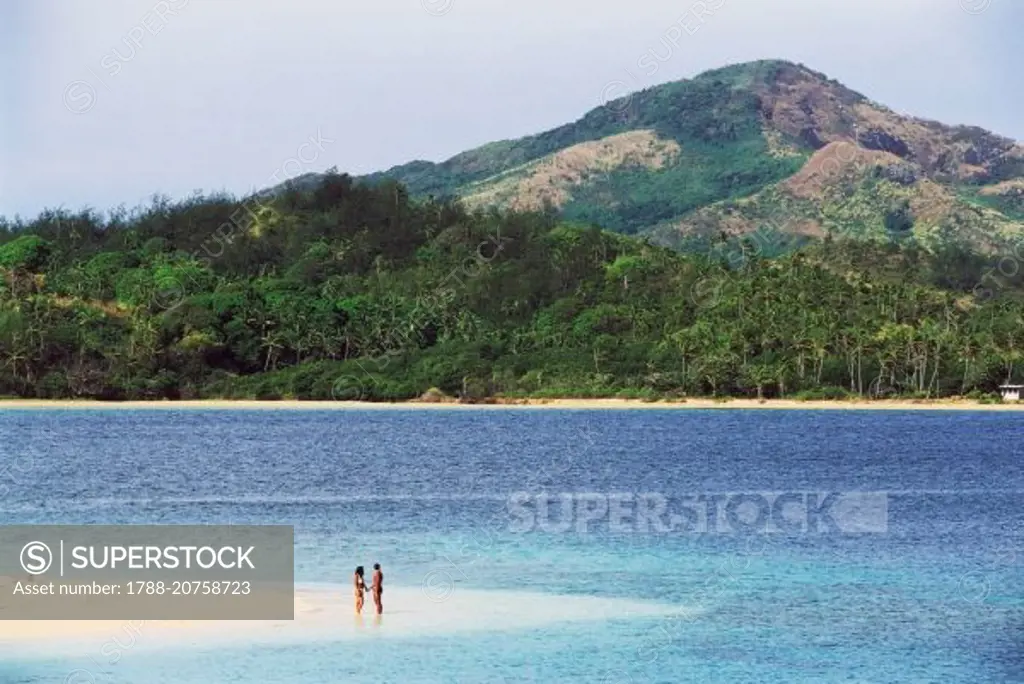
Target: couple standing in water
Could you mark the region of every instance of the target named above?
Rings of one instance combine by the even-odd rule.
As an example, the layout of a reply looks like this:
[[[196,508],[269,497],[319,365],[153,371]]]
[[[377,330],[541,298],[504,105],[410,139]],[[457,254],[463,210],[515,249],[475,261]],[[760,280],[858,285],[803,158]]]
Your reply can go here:
[[[364,602],[364,593],[369,590],[372,595],[377,615],[382,615],[383,574],[379,563],[375,563],[373,567],[374,571],[371,585],[368,589],[365,583],[363,566],[358,566],[355,570],[354,577],[355,611],[357,615],[361,615]]]

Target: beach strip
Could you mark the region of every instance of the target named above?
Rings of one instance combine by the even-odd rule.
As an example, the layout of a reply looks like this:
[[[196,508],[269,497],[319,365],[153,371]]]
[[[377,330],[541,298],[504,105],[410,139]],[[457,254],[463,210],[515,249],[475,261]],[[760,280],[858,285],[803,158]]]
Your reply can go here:
[[[428,402],[415,400],[395,403],[346,401],[262,400],[200,400],[124,401],[0,399],[0,410],[274,410],[338,411],[397,410],[497,410],[520,409],[609,410],[637,409],[652,410],[886,410],[980,411],[991,412],[1024,411],[1024,402],[998,403],[984,403],[963,399],[911,400],[815,400],[807,401],[784,399],[757,400],[753,399],[697,399],[654,401],[613,398],[587,399],[506,399],[498,398],[486,403]]]

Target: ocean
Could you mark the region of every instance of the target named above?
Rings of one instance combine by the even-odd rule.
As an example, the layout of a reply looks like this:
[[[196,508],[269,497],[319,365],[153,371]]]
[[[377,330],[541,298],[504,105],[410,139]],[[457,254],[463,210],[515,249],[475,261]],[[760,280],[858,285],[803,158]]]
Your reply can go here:
[[[552,682],[667,684],[681,682],[1024,682],[1024,545],[1024,421],[1015,413],[899,411],[575,410],[517,408],[416,410],[7,410],[0,413],[0,489],[4,524],[222,523],[294,525],[296,581],[301,587],[348,592],[354,566],[382,563],[387,582],[385,617],[355,624],[351,611],[339,611],[337,636],[254,644],[244,641],[159,643],[144,628],[100,639],[73,655],[52,640],[31,649],[0,643],[0,680],[3,684],[368,682],[391,683]],[[432,606],[429,621],[403,621],[403,601]]]

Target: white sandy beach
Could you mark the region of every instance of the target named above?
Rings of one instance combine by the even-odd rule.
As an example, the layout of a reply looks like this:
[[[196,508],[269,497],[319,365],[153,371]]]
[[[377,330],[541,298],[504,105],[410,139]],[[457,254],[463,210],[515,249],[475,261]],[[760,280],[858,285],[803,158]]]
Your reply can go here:
[[[132,650],[175,648],[215,648],[257,644],[264,645],[371,638],[434,636],[463,632],[533,629],[556,623],[678,615],[694,616],[698,612],[668,605],[625,600],[519,592],[473,590],[451,587],[451,591],[438,592],[436,585],[430,593],[415,587],[388,587],[385,593],[385,615],[377,619],[368,599],[362,617],[355,617],[350,589],[339,587],[305,587],[296,589],[294,621],[221,622],[217,621],[0,621],[0,654],[5,652],[24,657],[77,657],[100,653],[106,643],[132,644]]]
[[[809,401],[779,399],[760,401],[753,399],[733,399],[725,401],[701,398],[682,401],[651,401],[611,398],[607,399],[558,399],[500,400],[493,404],[462,404],[450,402],[427,402],[415,401],[392,403],[368,402],[283,400],[274,401],[252,400],[208,400],[108,402],[85,400],[0,400],[0,409],[33,409],[166,410],[317,410],[500,410],[517,409],[616,410],[629,409],[662,410],[670,409],[689,410],[904,410],[988,411],[1024,411],[1024,403],[983,404],[964,399],[920,400]]]

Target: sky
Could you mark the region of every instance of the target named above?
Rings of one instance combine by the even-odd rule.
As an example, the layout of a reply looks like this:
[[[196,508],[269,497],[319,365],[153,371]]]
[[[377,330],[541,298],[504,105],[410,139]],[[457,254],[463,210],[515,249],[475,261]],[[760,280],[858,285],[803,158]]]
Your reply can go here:
[[[610,98],[735,62],[772,58],[801,62],[894,109],[951,124],[973,124],[1024,141],[1024,41],[1024,3],[1012,0],[418,0],[0,0],[0,80],[5,96],[0,103],[0,216],[31,218],[45,208],[98,209],[145,204],[155,192],[179,199],[195,191],[245,193],[303,173],[333,167],[357,175],[416,159],[439,161],[487,142],[536,133],[576,119]]]

